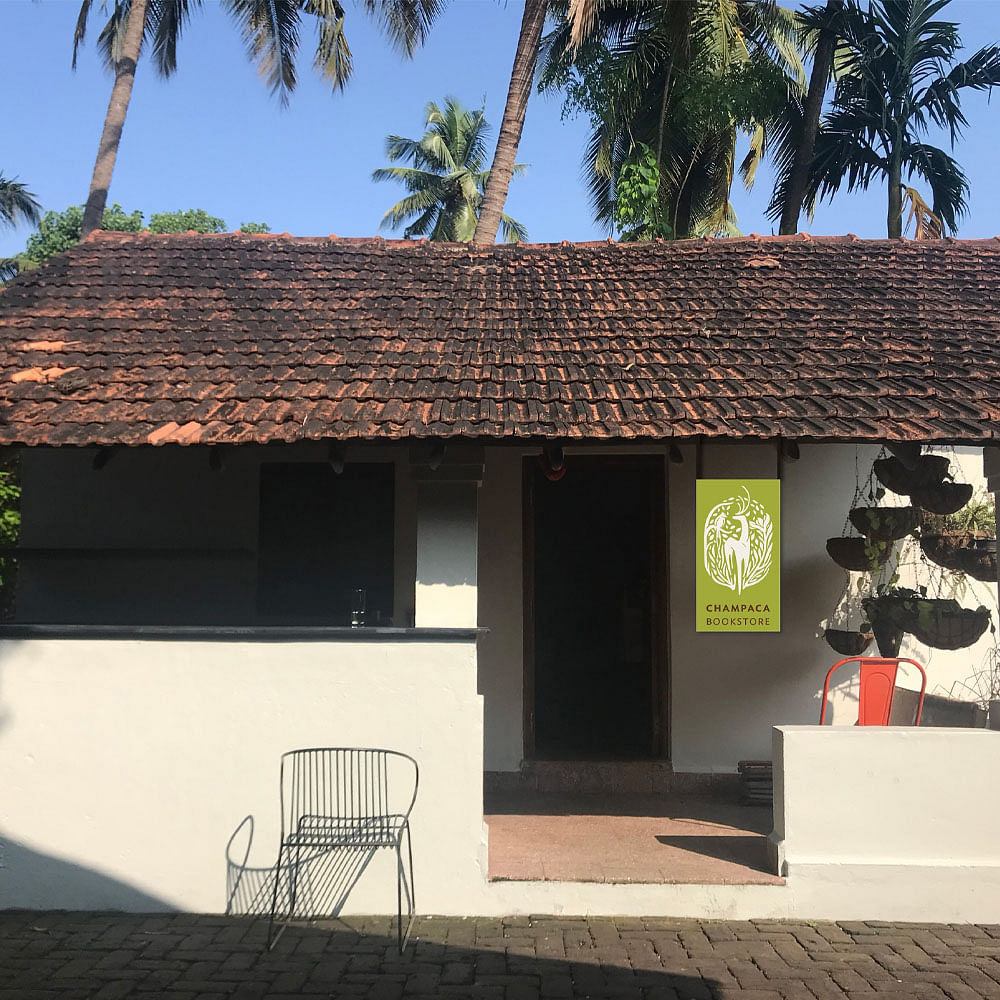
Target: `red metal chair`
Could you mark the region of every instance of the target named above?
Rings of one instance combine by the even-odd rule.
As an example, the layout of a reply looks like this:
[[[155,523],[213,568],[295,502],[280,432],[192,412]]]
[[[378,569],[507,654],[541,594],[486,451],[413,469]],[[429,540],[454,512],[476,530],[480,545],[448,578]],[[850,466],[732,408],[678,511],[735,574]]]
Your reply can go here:
[[[887,658],[854,656],[842,659],[833,665],[827,673],[824,685],[820,718],[820,725],[824,725],[831,677],[835,671],[846,664],[856,662],[860,664],[859,709],[857,726],[888,726],[899,665],[903,663],[913,664],[920,672],[922,681],[913,725],[919,725],[923,706],[927,680],[924,667],[915,660],[908,658]]]

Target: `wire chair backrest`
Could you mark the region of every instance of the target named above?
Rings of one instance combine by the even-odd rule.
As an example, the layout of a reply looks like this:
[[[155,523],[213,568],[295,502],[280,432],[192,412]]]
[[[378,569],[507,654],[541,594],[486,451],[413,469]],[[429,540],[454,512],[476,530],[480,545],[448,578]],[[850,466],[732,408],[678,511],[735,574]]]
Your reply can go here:
[[[419,775],[418,763],[411,757],[398,751],[373,748],[310,748],[286,752],[281,759],[282,834],[295,829],[302,817],[331,817],[348,821],[362,821],[389,815],[409,816],[416,798]]]

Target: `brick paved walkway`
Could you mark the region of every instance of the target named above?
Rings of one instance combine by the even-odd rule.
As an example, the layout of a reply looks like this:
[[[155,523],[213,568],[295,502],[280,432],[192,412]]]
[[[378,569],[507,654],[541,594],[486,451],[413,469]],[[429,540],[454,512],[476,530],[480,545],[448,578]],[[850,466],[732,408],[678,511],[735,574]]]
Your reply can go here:
[[[598,997],[655,1000],[861,1000],[867,998],[974,1000],[1000,997],[1000,926],[914,925],[859,923],[705,922],[631,918],[419,919],[407,954],[397,955],[388,919],[363,918],[290,928],[272,953],[262,953],[265,926],[259,921],[181,915],[145,916],[0,912],[0,1000],[110,1000],[163,997],[173,1000],[287,1000],[320,997],[361,997],[383,1000],[446,997],[503,1000]]]

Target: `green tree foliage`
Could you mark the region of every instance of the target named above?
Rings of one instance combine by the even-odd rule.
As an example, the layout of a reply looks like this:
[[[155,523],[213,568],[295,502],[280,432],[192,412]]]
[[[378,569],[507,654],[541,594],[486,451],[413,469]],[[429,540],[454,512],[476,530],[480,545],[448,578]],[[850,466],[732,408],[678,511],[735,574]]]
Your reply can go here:
[[[654,150],[644,143],[640,143],[623,163],[618,175],[614,213],[614,221],[623,241],[636,241],[662,238],[671,239],[673,232],[662,208],[659,195],[661,181],[659,167]]]
[[[150,218],[149,229],[151,233],[181,233],[191,231],[202,233],[219,233],[227,231],[224,219],[208,215],[203,209],[191,209],[191,210],[152,214]]]
[[[435,241],[467,242],[472,240],[490,171],[484,168],[490,127],[484,116],[484,110],[467,111],[456,99],[448,97],[442,110],[433,101],[427,105],[425,134],[418,141],[390,134],[386,141],[386,156],[392,163],[409,162],[412,166],[390,166],[377,169],[372,174],[373,181],[397,181],[404,184],[409,194],[386,212],[381,224],[383,228],[397,229],[406,223],[404,237],[426,236]],[[521,224],[502,213],[501,228],[505,242],[526,241],[527,233]],[[515,174],[523,173],[525,165],[517,164]]]
[[[7,452],[0,456],[0,547],[7,548],[15,546],[18,542],[20,526],[20,501],[21,493],[17,460],[14,452]],[[16,571],[16,560],[9,554],[0,552],[0,620],[6,620],[12,617],[14,598]]]
[[[958,162],[946,151],[923,140],[932,126],[947,130],[953,148],[967,122],[961,108],[961,90],[990,90],[1000,83],[1000,46],[987,46],[960,63],[954,60],[961,46],[957,23],[938,19],[950,0],[872,0],[865,8],[856,0],[850,0],[845,9],[841,30],[846,52],[838,61],[838,72],[832,107],[824,117],[815,145],[806,192],[806,206],[811,208],[818,199],[831,198],[846,184],[848,190],[867,189],[874,180],[886,179],[888,188],[887,232],[890,237],[901,236],[904,181],[915,175],[925,182],[932,192],[934,213],[952,233],[967,210],[968,182]],[[780,215],[788,173],[780,173],[770,213]]]
[[[543,42],[541,88],[563,87],[565,94],[564,114],[586,113],[594,129],[584,159],[596,219],[624,235],[728,235],[738,232],[728,194],[737,168],[736,143],[740,130],[751,134],[750,152],[738,167],[749,187],[766,149],[771,131],[787,105],[789,94],[805,91],[796,14],[767,0],[668,0],[639,4],[625,0],[595,0],[586,7],[595,14],[592,27],[579,48],[573,48],[572,4],[562,0],[560,21]],[[656,200],[637,216],[633,207],[618,211],[619,184],[625,180],[629,198],[646,150],[651,151],[658,175]],[[639,229],[625,219],[645,218]]]
[[[141,211],[126,212],[118,203],[104,209],[101,226],[102,230],[137,233],[146,228],[153,233],[181,233],[191,231],[202,233],[218,233],[227,231],[225,220],[210,215],[201,209],[155,213],[151,215],[148,227],[144,225],[144,217]],[[80,240],[84,206],[71,206],[62,212],[48,211],[39,222],[37,231],[28,237],[26,248],[17,258],[22,267],[30,268],[43,263],[54,255],[70,248]],[[243,232],[270,232],[266,223],[247,223],[240,227]]]

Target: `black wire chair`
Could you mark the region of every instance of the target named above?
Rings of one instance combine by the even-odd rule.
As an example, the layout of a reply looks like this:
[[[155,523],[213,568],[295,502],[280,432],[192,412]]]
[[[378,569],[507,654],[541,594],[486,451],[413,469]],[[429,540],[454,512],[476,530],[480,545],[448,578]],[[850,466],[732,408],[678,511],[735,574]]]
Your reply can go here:
[[[312,748],[286,752],[281,759],[280,789],[282,809],[280,846],[276,865],[267,940],[269,950],[295,916],[300,866],[334,851],[366,852],[370,856],[380,849],[395,850],[397,865],[397,938],[401,954],[406,946],[415,912],[412,848],[409,819],[416,798],[420,768],[412,757],[396,751],[369,748]],[[287,917],[275,934],[281,872],[288,871]],[[402,901],[404,887],[407,895],[407,923],[404,933]],[[358,878],[366,865],[366,860],[357,866]],[[408,864],[404,866],[403,853],[404,837]]]

